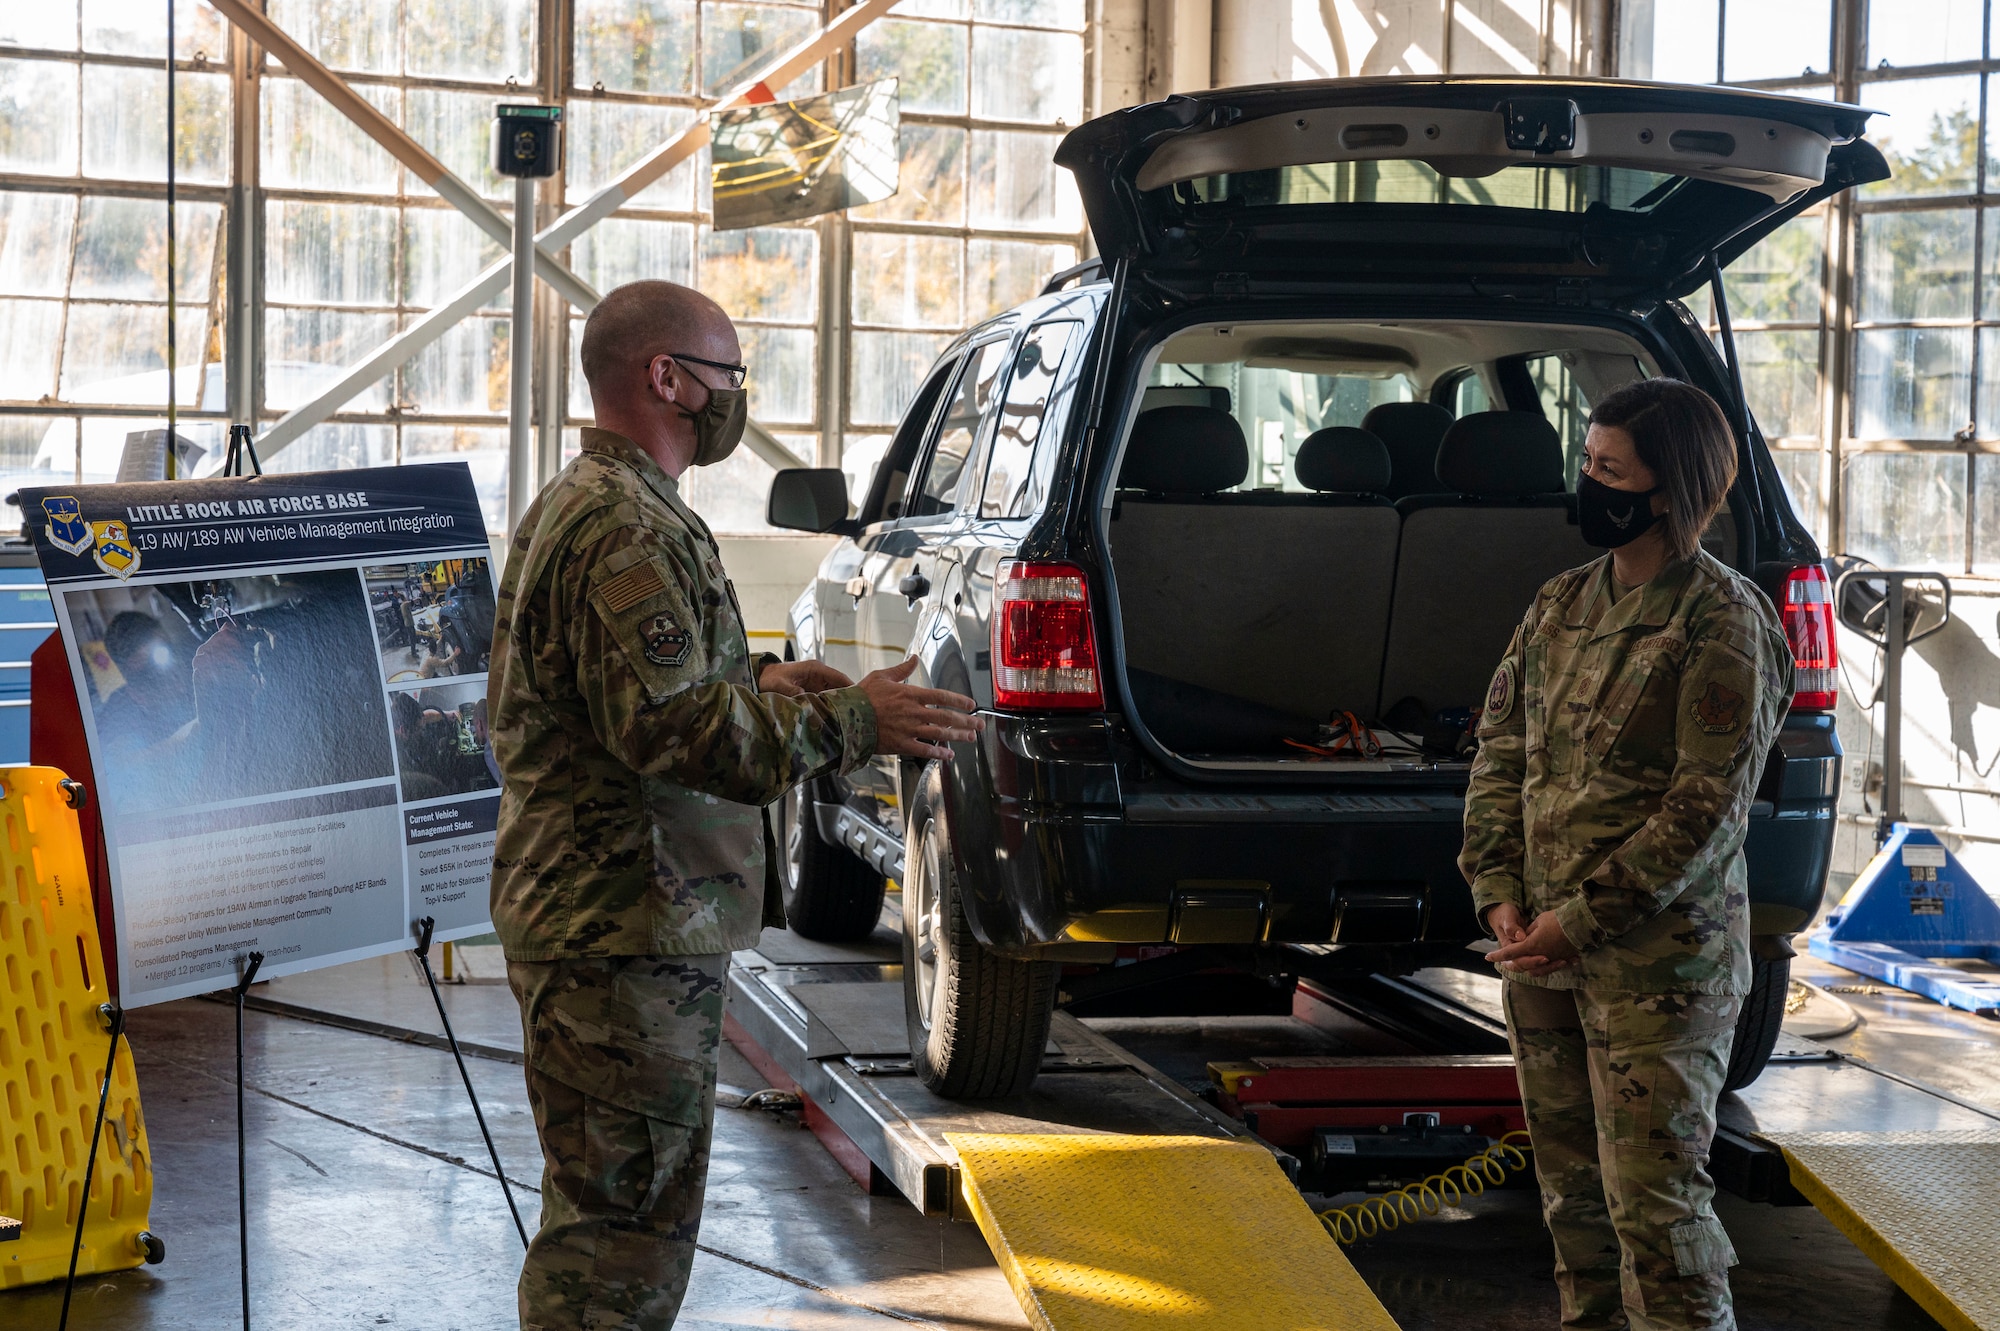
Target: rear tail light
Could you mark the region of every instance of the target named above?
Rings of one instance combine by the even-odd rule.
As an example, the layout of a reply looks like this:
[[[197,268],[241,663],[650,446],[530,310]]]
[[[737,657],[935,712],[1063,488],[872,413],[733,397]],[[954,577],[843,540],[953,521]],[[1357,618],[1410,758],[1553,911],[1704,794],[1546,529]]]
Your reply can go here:
[[[1830,589],[1822,568],[1815,564],[1792,569],[1784,583],[1781,619],[1795,659],[1793,710],[1829,711],[1835,708],[1837,693],[1837,654]]]
[[[994,611],[992,617],[992,659],[996,706],[1001,708],[1083,710],[1103,708],[1087,583],[1081,570],[1070,564],[1003,560],[996,573]]]

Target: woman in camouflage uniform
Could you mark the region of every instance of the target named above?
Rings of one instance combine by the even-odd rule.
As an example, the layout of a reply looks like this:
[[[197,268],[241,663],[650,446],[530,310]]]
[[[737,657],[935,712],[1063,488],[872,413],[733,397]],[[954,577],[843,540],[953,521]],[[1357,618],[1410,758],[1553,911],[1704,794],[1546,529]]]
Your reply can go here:
[[[1751,798],[1791,693],[1790,652],[1772,605],[1752,583],[1702,550],[1698,541],[1736,479],[1736,440],[1715,402],[1688,384],[1657,378],[1618,389],[1592,411],[1577,499],[1583,537],[1611,553],[1550,580],[1537,595],[1493,678],[1480,721],[1460,859],[1504,979],[1504,1001],[1568,1328],[1732,1328],[1727,1273],[1736,1256],[1711,1206],[1714,1188],[1706,1167],[1736,1019],[1751,974],[1743,845]]]

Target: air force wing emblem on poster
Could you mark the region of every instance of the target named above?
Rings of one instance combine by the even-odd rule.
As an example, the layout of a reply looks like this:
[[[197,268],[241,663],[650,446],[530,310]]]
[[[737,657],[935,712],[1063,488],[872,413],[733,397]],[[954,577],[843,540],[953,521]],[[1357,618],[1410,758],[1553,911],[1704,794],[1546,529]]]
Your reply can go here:
[[[79,501],[72,497],[57,496],[45,498],[41,503],[47,519],[47,532],[49,543],[55,547],[73,555],[81,555],[87,552],[93,543],[90,525],[82,519]]]
[[[127,578],[139,568],[141,556],[130,535],[127,524],[121,520],[107,520],[90,524],[93,558],[100,569],[122,580]]]

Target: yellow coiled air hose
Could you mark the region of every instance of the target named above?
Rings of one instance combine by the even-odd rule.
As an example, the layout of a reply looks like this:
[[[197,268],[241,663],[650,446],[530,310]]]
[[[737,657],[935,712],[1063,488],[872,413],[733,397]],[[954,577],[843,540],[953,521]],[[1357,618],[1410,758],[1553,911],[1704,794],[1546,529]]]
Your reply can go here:
[[[1527,1155],[1516,1143],[1528,1143],[1529,1133],[1512,1130],[1463,1163],[1395,1191],[1317,1213],[1320,1220],[1337,1242],[1344,1246],[1437,1214],[1444,1208],[1504,1183],[1509,1173],[1527,1167]]]

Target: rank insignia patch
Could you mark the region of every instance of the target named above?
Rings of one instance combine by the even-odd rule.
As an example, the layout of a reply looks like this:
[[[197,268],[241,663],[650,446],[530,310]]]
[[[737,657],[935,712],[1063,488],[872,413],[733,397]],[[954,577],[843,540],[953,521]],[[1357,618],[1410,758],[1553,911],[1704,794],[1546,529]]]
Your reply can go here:
[[[41,503],[48,521],[47,533],[50,544],[73,555],[82,555],[90,549],[92,542],[90,525],[81,518],[79,502],[72,497],[46,497]]]
[[[639,627],[644,654],[649,661],[660,666],[677,667],[686,661],[692,642],[692,636],[669,614],[660,614],[647,619]]]
[[[1510,715],[1515,700],[1516,684],[1513,662],[1509,660],[1502,662],[1492,679],[1485,702],[1484,717],[1486,721],[1495,723],[1503,721]]]
[[[91,523],[92,551],[95,562],[101,570],[122,580],[127,578],[138,569],[142,557],[132,540],[126,523],[120,519]]]
[[[1741,722],[1741,710],[1745,700],[1744,695],[1716,681],[1711,681],[1702,696],[1693,703],[1693,717],[1705,732],[1711,734],[1725,734],[1737,729]]]

